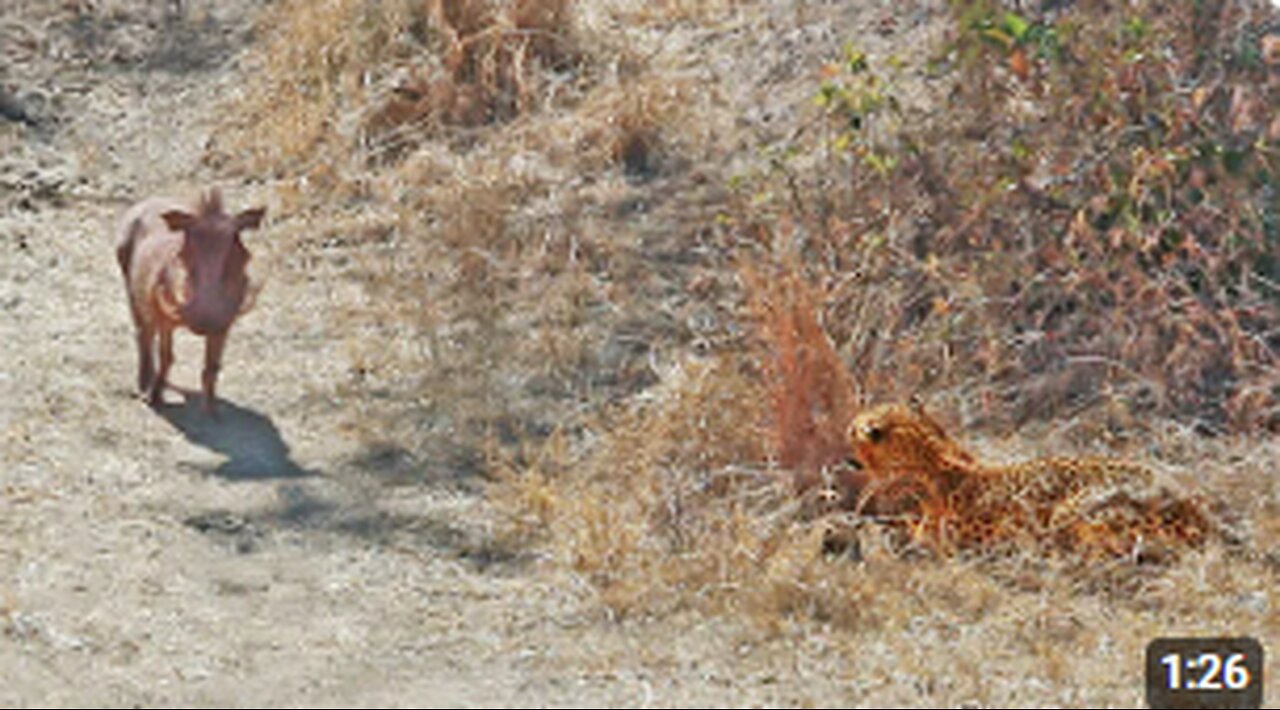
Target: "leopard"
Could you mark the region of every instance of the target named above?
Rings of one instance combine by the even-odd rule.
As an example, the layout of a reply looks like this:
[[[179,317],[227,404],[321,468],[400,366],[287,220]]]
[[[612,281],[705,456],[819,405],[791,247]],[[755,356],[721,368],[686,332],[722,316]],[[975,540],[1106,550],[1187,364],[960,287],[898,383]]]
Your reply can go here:
[[[1211,512],[1206,497],[1161,486],[1151,468],[1132,461],[1103,457],[1048,457],[1004,465],[983,462],[957,441],[914,399],[908,404],[893,403],[874,406],[856,415],[848,429],[851,454],[849,464],[858,471],[861,483],[854,508],[889,525],[908,542],[944,555],[1022,550],[1087,560],[1125,558],[1143,561],[1171,560],[1187,548],[1202,548],[1212,537],[1235,538]]]

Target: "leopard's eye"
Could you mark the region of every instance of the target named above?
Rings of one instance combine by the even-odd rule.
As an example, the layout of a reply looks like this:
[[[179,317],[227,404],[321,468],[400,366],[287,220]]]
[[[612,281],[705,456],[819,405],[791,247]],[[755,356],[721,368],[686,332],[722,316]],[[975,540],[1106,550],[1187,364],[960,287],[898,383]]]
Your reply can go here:
[[[885,431],[883,428],[872,425],[867,425],[863,427],[863,436],[872,443],[878,443],[884,439],[885,435]]]

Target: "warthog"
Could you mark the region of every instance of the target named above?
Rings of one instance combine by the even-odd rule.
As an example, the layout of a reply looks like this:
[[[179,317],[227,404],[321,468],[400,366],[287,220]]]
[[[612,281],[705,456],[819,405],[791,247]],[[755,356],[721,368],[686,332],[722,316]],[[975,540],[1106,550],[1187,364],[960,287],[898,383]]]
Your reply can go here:
[[[123,274],[135,327],[139,359],[138,389],[154,407],[163,403],[162,394],[173,359],[173,330],[181,325],[206,338],[205,362],[202,378],[205,412],[214,414],[215,386],[228,330],[235,319],[251,305],[254,288],[245,269],[251,256],[240,238],[241,231],[258,227],[266,211],[262,208],[249,209],[234,215],[225,214],[220,193],[215,187],[191,203],[165,198],[150,198],[131,207],[122,217],[116,255]],[[153,361],[154,343],[159,334],[159,371]]]

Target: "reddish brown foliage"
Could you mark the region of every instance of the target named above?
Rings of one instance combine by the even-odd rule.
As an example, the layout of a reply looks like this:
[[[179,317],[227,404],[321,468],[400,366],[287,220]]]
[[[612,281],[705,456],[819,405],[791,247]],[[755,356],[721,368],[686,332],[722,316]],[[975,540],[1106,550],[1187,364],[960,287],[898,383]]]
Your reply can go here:
[[[771,418],[769,423],[778,463],[795,474],[797,487],[804,490],[819,482],[823,470],[843,461],[848,457],[847,426],[855,413],[855,392],[851,378],[819,320],[823,297],[797,272],[787,267],[767,275],[748,269],[745,274],[753,314],[759,325]]]

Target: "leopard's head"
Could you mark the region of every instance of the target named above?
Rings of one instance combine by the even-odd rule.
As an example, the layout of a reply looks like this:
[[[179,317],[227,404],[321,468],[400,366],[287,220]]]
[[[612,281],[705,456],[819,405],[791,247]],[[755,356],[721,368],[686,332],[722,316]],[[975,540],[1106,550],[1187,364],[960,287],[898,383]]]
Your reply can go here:
[[[860,413],[853,419],[848,432],[851,445],[851,463],[871,477],[906,475],[930,477],[943,473],[966,470],[974,466],[974,458],[950,438],[942,427],[924,411],[923,405],[914,398],[910,405],[894,404],[879,405]]]

